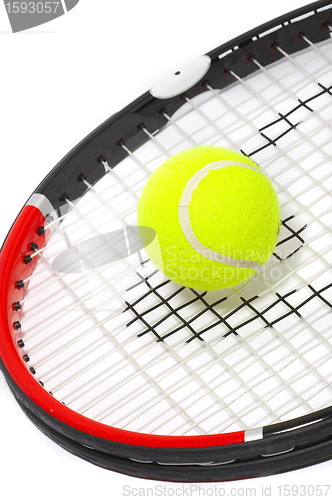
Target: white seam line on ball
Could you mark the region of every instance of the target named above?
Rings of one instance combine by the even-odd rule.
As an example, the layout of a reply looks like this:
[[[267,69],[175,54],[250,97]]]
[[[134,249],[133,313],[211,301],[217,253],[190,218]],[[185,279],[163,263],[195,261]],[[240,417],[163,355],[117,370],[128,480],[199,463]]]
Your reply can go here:
[[[178,214],[181,228],[187,240],[192,247],[206,259],[215,261],[227,265],[238,267],[243,267],[255,269],[261,268],[262,264],[257,262],[253,262],[234,258],[223,255],[206,247],[198,240],[193,231],[190,223],[189,210],[189,204],[192,198],[193,191],[197,188],[202,179],[206,177],[210,170],[215,170],[227,167],[228,166],[238,166],[248,168],[264,175],[258,168],[241,162],[220,160],[222,161],[213,162],[208,164],[195,173],[184,188],[178,209]]]

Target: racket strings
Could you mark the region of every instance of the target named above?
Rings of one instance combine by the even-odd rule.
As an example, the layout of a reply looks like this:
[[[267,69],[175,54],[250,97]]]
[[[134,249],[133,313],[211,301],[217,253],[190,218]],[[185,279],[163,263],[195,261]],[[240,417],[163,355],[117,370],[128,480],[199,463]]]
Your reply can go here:
[[[188,324],[194,321],[208,311],[212,311],[217,316],[218,321],[197,332],[185,342],[190,342],[196,338],[200,340],[204,340],[203,334],[221,323],[226,324],[228,329],[227,333],[222,336],[224,338],[231,334],[237,334],[240,329],[245,327],[251,322],[260,318],[266,328],[271,328],[291,314],[295,314],[310,327],[313,328],[298,311],[303,307],[311,300],[318,297],[330,308],[332,304],[324,298],[322,294],[332,287],[331,283],[322,289],[317,291],[311,285],[307,285],[312,292],[312,295],[296,307],[292,306],[287,298],[299,291],[295,289],[288,292],[283,296],[276,294],[277,297],[274,303],[269,304],[267,308],[261,312],[252,306],[252,302],[258,298],[258,296],[251,297],[249,300],[245,300],[242,296],[238,295],[242,302],[240,306],[225,316],[221,316],[217,313],[216,306],[223,302],[227,298],[223,298],[216,302],[210,305],[204,301],[205,309],[202,310],[188,320],[182,319],[182,325],[169,332],[162,337],[154,329],[168,319],[169,315],[162,317],[155,325],[150,325],[145,321],[147,328],[138,335],[140,336],[144,335],[150,331],[152,331],[158,340],[165,340],[170,336],[176,334],[180,329],[187,328]],[[232,328],[226,321],[241,309],[246,307],[251,309],[255,314],[242,323],[238,324]],[[144,315],[149,314],[152,310],[154,311],[166,302],[170,303],[170,299],[164,299],[158,294],[160,301],[159,305],[155,305],[152,309],[139,313],[135,307],[139,301],[132,305],[128,304],[128,308],[137,316],[127,325],[129,326],[135,321],[139,320],[143,322]],[[289,311],[282,316],[278,317],[272,321],[267,321],[265,315],[281,302],[284,303]],[[179,311],[188,305],[186,304],[175,309],[171,309],[171,313],[175,314],[179,317]],[[265,284],[269,290],[265,290],[265,294],[272,292],[275,294],[274,288],[265,280]],[[149,287],[149,289],[156,293],[156,288]],[[203,302],[203,295],[198,295],[199,299]],[[317,338],[321,336],[319,332],[315,331]],[[196,294],[198,292],[192,291]]]
[[[100,401],[106,397],[106,396],[102,396],[104,397],[99,400],[94,402],[95,403],[90,404],[90,406],[85,409],[81,411],[82,414],[86,412],[86,411],[94,406]],[[78,301],[78,303],[73,307],[77,307],[82,305],[87,309],[83,301]],[[43,328],[46,328],[50,326],[50,324],[51,324],[59,319],[59,316],[52,321],[52,322],[48,324]],[[182,414],[186,414],[185,410],[181,407],[180,411]],[[77,211],[76,207],[72,205],[72,209]],[[98,323],[97,326],[102,327],[101,323]],[[61,388],[52,391],[53,394],[58,390]],[[75,295],[72,289],[71,288],[71,293]],[[88,314],[92,315],[90,310]],[[74,297],[78,300],[78,296]],[[66,314],[71,311],[70,310],[65,313]],[[57,355],[61,353],[61,351],[57,353]],[[36,367],[38,368],[42,365],[40,365]],[[199,425],[197,425],[198,430],[199,429]],[[128,381],[124,382],[128,384]],[[167,397],[166,393],[164,397]],[[60,279],[62,281],[61,276]],[[94,319],[96,319],[95,317],[94,315]],[[95,385],[93,388],[96,387]],[[137,374],[134,375],[137,376]],[[199,430],[202,431],[202,429]],[[109,394],[106,395],[108,396]]]
[[[316,368],[312,365],[310,365],[310,370],[306,372],[306,373],[299,377],[294,378],[294,379],[287,382],[283,379],[283,387],[290,387],[290,385],[296,381],[312,372],[317,372]],[[282,341],[283,339],[283,344],[287,344],[294,351],[296,356],[293,360],[293,361],[298,358],[301,358],[303,355],[299,352],[292,346],[290,346],[290,342],[284,339],[284,337],[281,337]],[[299,396],[296,392],[296,395],[297,399],[301,399],[301,404],[305,404],[310,410],[310,411],[314,411],[309,402],[303,398],[299,397]],[[272,375],[266,377],[264,381],[266,381],[275,375],[280,376],[280,374],[273,371]],[[317,333],[317,337],[321,337],[321,343],[326,341],[326,339],[321,336],[316,332]],[[256,357],[255,361],[262,358],[263,357],[256,354],[258,353],[253,353],[257,356]],[[269,399],[272,399],[277,393],[272,394]],[[283,366],[281,370],[280,371],[285,368],[290,364],[288,362],[287,365]],[[273,348],[272,350],[264,353],[264,355],[268,354],[268,353],[273,351]],[[328,386],[329,382],[325,379],[326,386]],[[328,358],[323,361],[325,362],[330,359],[330,355]],[[232,330],[237,332],[238,327]],[[298,405],[293,407],[293,409],[297,409]],[[274,420],[278,420],[278,418],[276,415]],[[267,404],[267,401],[261,403],[263,404]],[[260,314],[258,311],[254,311],[259,315]],[[261,405],[257,405],[256,408],[259,408]],[[270,366],[266,367],[271,370]],[[247,369],[249,365],[244,368]],[[251,386],[251,391],[253,388],[253,386]],[[264,318],[263,313],[261,316]],[[297,313],[297,310],[293,312]],[[272,325],[266,325],[270,327]],[[249,390],[249,387],[247,387],[247,390]],[[233,402],[236,401],[237,397]],[[307,322],[307,326],[309,326],[308,324]],[[224,354],[228,354],[230,353],[226,353]],[[225,320],[222,321],[226,322]],[[319,376],[321,376],[320,373]],[[261,380],[260,383],[262,382]],[[241,396],[243,395],[242,393]],[[223,431],[225,430],[224,428]]]
[[[164,397],[171,401],[173,406],[179,409],[179,413],[186,416],[190,422],[194,424],[194,425],[200,432],[204,433],[204,430],[200,428],[199,424],[195,424],[195,423],[191,416],[186,412],[184,408],[179,405],[179,403],[172,398],[170,394],[165,391],[157,382],[156,380],[151,378],[147,371],[138,364],[137,358],[131,357],[128,351],[126,351],[126,358],[129,358],[126,365],[134,365],[138,369],[132,377],[132,379],[137,377],[139,374],[143,374],[149,381],[153,382],[154,386],[158,388],[160,392],[164,394]],[[82,305],[87,312],[94,320],[97,326],[98,327],[103,330],[106,335],[109,335],[108,330],[106,330],[104,326],[97,318],[94,312],[82,301],[78,305]],[[111,391],[111,393],[106,394],[90,403],[89,405],[80,411],[81,415],[85,413],[107,397],[114,391]],[[123,344],[118,344],[114,335],[112,337],[112,343],[116,343],[116,348],[120,350],[124,348]],[[127,379],[123,382],[123,386],[124,385],[129,383],[131,379]],[[61,281],[67,286],[69,286],[62,279]],[[92,388],[94,389],[99,384],[95,384]],[[57,352],[56,355],[60,355],[60,352]],[[121,387],[117,386],[118,391]],[[77,295],[76,297],[77,301],[78,299]],[[72,294],[74,292],[71,290]]]
[[[174,120],[166,113],[168,112],[163,112],[163,116],[167,119],[169,124],[173,125],[184,137],[184,140],[189,140],[192,144],[194,147],[199,145],[199,143],[194,139],[192,135],[187,134],[187,132]]]
[[[318,244],[329,232],[330,206],[317,207],[330,193],[329,153],[324,149],[330,139],[314,143],[315,134],[330,131],[326,118],[310,132],[299,131],[290,120],[291,114],[303,109],[309,113],[300,123],[308,123],[313,115],[320,116],[328,107],[321,106],[311,113],[307,108],[330,93],[327,86],[299,101],[289,110],[278,111],[277,107],[309,86],[306,81],[288,91],[282,80],[299,72],[298,63],[291,70],[288,59],[281,76],[277,78],[265,68],[263,73],[271,81],[263,83],[267,92],[278,84],[282,90],[272,101],[261,98],[252,77],[247,81],[237,81],[244,89],[236,99],[209,86],[206,96],[188,99],[179,113],[171,117],[164,111],[168,124],[165,130],[151,132],[144,126],[141,131],[150,139],[146,145],[132,153],[125,143],[121,145],[128,155],[127,164],[110,169],[107,162],[103,162],[109,180],[93,186],[84,178],[88,193],[79,203],[73,203],[69,212],[48,225],[61,234],[60,221],[65,224],[70,244],[75,245],[87,227],[101,237],[106,230],[135,224],[135,206],[144,183],[157,166],[177,151],[203,143],[248,150],[251,141],[264,139],[268,143],[253,150],[258,162],[269,174],[278,189],[284,214],[277,254],[258,277],[238,291],[221,292],[218,297],[183,289],[164,281],[146,257],[143,264],[134,256],[75,279],[53,275],[52,257],[58,250],[58,241],[52,242],[35,256],[50,254],[44,269],[40,269],[43,258],[39,260],[35,273],[36,285],[30,277],[23,318],[23,338],[33,340],[30,354],[43,382],[57,398],[78,411],[99,421],[135,430],[185,434],[245,429],[308,413],[323,406],[331,395],[331,372],[327,367],[332,352],[331,338],[321,325],[331,309],[331,285],[326,275],[330,264],[331,240]],[[42,307],[27,306],[48,288],[44,274],[51,275],[52,287],[62,284],[44,305],[50,309],[70,295],[76,301],[60,313],[52,312],[50,322],[29,333],[30,322],[42,313]],[[319,196],[301,202],[308,189],[294,190],[294,184],[304,178],[321,189]],[[266,131],[285,122],[289,129],[269,138]],[[103,302],[91,308],[84,303],[108,292]],[[56,323],[68,316],[71,327],[62,328]],[[112,219],[98,226],[102,210]],[[328,58],[328,50],[323,47],[314,56]],[[83,308],[84,316],[73,319],[73,310]],[[281,149],[280,143],[295,132],[296,136]],[[122,267],[120,273],[110,279],[108,271]],[[83,333],[71,335],[72,331],[86,323]],[[309,142],[312,150],[301,152],[297,149]],[[270,113],[270,125],[261,125],[266,113]],[[272,279],[273,269],[284,272],[278,279]],[[287,175],[291,165],[296,166],[296,177]],[[109,202],[117,185],[119,198]],[[97,289],[91,284],[96,277],[100,278]],[[259,98],[260,105],[253,109],[252,102]],[[316,265],[316,270],[308,273],[309,265]],[[329,75],[329,68],[322,73],[319,66],[318,74]],[[308,61],[313,62],[311,43]],[[285,334],[285,325],[289,323],[290,331]],[[105,311],[111,304],[116,310]],[[314,158],[313,165],[305,161]],[[305,259],[300,252],[308,252]]]
[[[216,92],[212,87],[208,85],[209,90],[213,91],[215,95],[221,99],[224,103],[224,100],[221,95]],[[316,169],[320,166],[329,161],[331,161],[330,160],[329,156],[325,161],[326,162],[322,161],[319,165],[315,165],[312,169],[312,170]],[[245,116],[236,111],[238,117],[242,119],[244,119],[249,123],[251,123]],[[302,171],[302,175],[301,175],[296,179],[299,180],[308,173],[309,176],[310,169],[306,172]],[[277,139],[273,140],[269,139],[269,144],[275,144]],[[330,175],[328,172],[323,180],[322,178],[322,182],[330,177]],[[316,217],[312,214],[313,217],[310,223],[311,223],[318,218]],[[307,191],[306,190],[305,188],[303,191],[298,194],[299,195],[303,194]],[[286,188],[290,186],[284,186],[284,188],[280,186],[280,190],[281,190]],[[260,132],[257,127],[255,133]],[[329,138],[326,142],[327,145],[329,142]],[[327,195],[329,190],[325,190]],[[324,195],[322,195],[320,199],[322,199]],[[316,179],[314,183],[317,183]],[[295,196],[293,196],[293,199],[295,199]],[[316,200],[315,203],[318,201],[320,200]],[[305,211],[305,209],[303,206],[304,210],[302,211]],[[291,186],[294,183],[292,182]],[[328,230],[328,227],[325,228]],[[279,140],[281,137],[280,135]],[[279,119],[282,120],[282,118]],[[297,144],[296,147],[298,146]],[[303,157],[302,160],[304,159]],[[299,166],[299,161],[298,164]]]
[[[89,406],[89,407],[81,411],[81,413],[84,413],[89,409],[96,404],[98,403],[96,402],[94,402],[94,404]],[[61,389],[59,388],[57,389],[52,391],[53,395],[57,390]],[[108,397],[113,391],[110,393],[109,393],[105,396],[102,398]],[[211,387],[210,389],[209,387],[208,392],[211,393],[212,391]],[[241,418],[240,420],[237,416],[237,418],[241,423]],[[125,383],[128,383],[128,381],[127,379]],[[74,401],[72,401],[67,404],[69,404]],[[227,405],[224,405],[224,407],[227,407]],[[93,388],[94,388],[97,386],[95,385]],[[184,364],[183,362],[180,364]],[[183,411],[181,408],[181,412]],[[81,395],[77,396],[80,397]],[[166,397],[165,394],[164,397]],[[194,427],[193,425],[192,429]],[[196,427],[199,428],[199,426]],[[85,393],[87,392],[86,390]],[[89,390],[91,390],[90,388]],[[135,396],[136,398],[136,395]]]
[[[224,114],[218,116],[214,121],[218,121],[226,115],[231,111],[237,112],[239,116],[238,109],[247,104],[248,105],[250,101],[254,100],[254,98],[258,96],[256,92],[255,95],[251,95],[245,99],[241,100],[234,105],[233,106],[218,93],[207,83],[207,88],[214,92],[217,97],[224,102],[228,109]],[[260,88],[260,93],[264,94],[263,93],[269,89],[274,86],[274,81],[269,81],[271,82]],[[287,72],[283,72],[283,78],[289,77],[297,71],[297,67]],[[264,110],[257,113],[252,116],[250,120],[254,121],[266,112],[266,108]],[[241,118],[247,122],[250,126],[252,123],[245,115],[241,115]],[[237,125],[229,132],[232,133],[240,129],[242,125]],[[280,98],[279,100],[275,99],[275,105],[281,104],[284,100],[284,98]],[[248,140],[256,135],[256,129],[252,134],[245,139]],[[254,58],[251,62],[255,62],[258,66],[266,71],[264,67],[260,66],[258,62]],[[241,139],[237,144],[237,150],[241,145]],[[302,90],[306,85],[305,83],[303,87],[299,86],[298,91]],[[318,56],[314,56],[307,61],[310,62]],[[235,78],[239,78],[235,73],[230,72]],[[201,131],[201,128],[195,132],[197,133]],[[267,109],[269,109],[268,103],[264,103],[267,105]],[[320,55],[325,52],[319,51]],[[274,78],[275,82],[278,82],[278,80]],[[183,130],[184,134],[187,133]]]
[[[245,415],[253,411],[253,408],[251,408],[241,415],[236,415],[234,419],[229,422],[227,426],[219,429],[219,432],[225,432],[230,425],[237,421],[242,424],[243,428],[248,428],[246,424],[241,420]],[[279,419],[278,414],[274,413],[273,409],[268,407],[268,401],[264,400],[256,395],[257,399],[261,402],[257,404],[254,409],[260,408],[262,406],[266,406],[272,414],[274,414],[276,419]],[[227,408],[231,408],[231,405],[241,398],[245,393],[250,390],[254,390],[254,386],[247,387],[246,391],[231,400]],[[256,360],[252,362],[243,369],[238,371],[236,376],[241,376],[241,371],[243,371],[254,364],[262,356],[258,356]],[[200,424],[201,423],[215,415],[219,412],[219,409],[200,420]],[[197,398],[196,400],[189,405],[189,407],[198,402],[201,398]],[[234,374],[232,376],[222,382],[223,384],[227,382],[233,378]],[[158,427],[154,428],[151,432],[157,431],[161,426],[160,424]],[[213,389],[217,389],[221,384],[217,384]],[[186,432],[192,431],[192,428],[188,428]],[[212,368],[210,366],[203,371]],[[245,385],[244,381],[242,379],[242,385]],[[168,418],[167,423],[170,421]],[[213,363],[217,363],[217,360]],[[271,375],[269,378],[274,375]]]
[[[113,169],[110,168],[106,160],[101,162],[104,166],[106,171],[111,173],[114,179],[116,179],[118,184],[124,185],[130,192],[126,197],[135,196],[138,201],[138,194],[132,191],[131,191],[126,182],[126,175],[120,178]],[[52,217],[52,221],[44,226],[44,230],[49,230],[60,225],[66,218],[71,217],[71,212],[66,212],[65,214]],[[117,184],[109,185],[98,193],[88,181],[84,177],[83,182],[91,192],[94,192],[95,198],[102,197],[103,193],[108,191],[111,187],[113,187]],[[149,176],[152,172],[148,170],[146,165],[135,157],[135,156],[123,143],[122,148],[129,154],[139,163],[139,168],[136,170],[145,169]],[[52,245],[57,244],[51,241],[47,246],[35,251],[35,252],[30,255],[33,258],[37,257]],[[123,203],[123,199],[118,202],[111,205],[105,201],[105,205],[109,208],[104,210],[106,214],[109,210],[115,212],[117,205]],[[34,273],[25,280],[24,283],[29,281],[38,273]],[[73,229],[73,232],[79,230],[81,226],[76,225]],[[85,202],[81,206],[91,203],[91,197]],[[159,155],[151,161],[157,161],[162,155]],[[124,225],[126,222],[122,215],[120,217],[123,221]],[[82,226],[86,224],[87,220],[82,222]],[[133,173],[132,171],[127,177],[130,177]],[[44,271],[43,270],[39,270],[38,274]],[[69,201],[73,206],[75,204]],[[94,220],[90,217],[90,221]]]
[[[176,386],[171,392],[172,393],[176,392],[187,384],[187,381],[186,381],[180,385]],[[197,402],[200,401],[201,397],[199,397],[185,408],[186,410],[188,409]],[[157,426],[159,427],[153,428],[155,429],[150,430],[151,433],[156,431],[158,429],[163,425],[165,425],[166,421],[161,424]],[[119,408],[115,408],[112,412],[110,412],[103,416],[100,420],[102,420],[118,409]],[[214,412],[214,413],[203,419],[202,419],[200,423],[203,423],[206,419],[211,417],[212,416],[218,412]],[[240,421],[241,423],[241,419],[242,418],[237,415],[236,415],[233,421]],[[218,387],[217,385],[215,388],[211,387],[209,388],[207,393],[204,394],[211,393],[214,389]],[[139,394],[135,394],[135,397],[142,395],[147,389],[142,390]],[[134,421],[134,420],[140,416],[141,415],[136,416],[130,420],[130,423]],[[224,407],[230,410],[231,409],[229,405],[224,405]],[[242,422],[243,428],[247,428],[246,424]],[[194,428],[194,426],[189,429],[188,428],[186,432],[188,432]],[[126,404],[133,400],[126,400],[125,404]],[[152,403],[154,404],[149,407],[149,409],[153,407],[156,403]],[[239,398],[235,398],[231,403],[233,403],[237,399]],[[204,368],[203,372],[207,370],[209,368]],[[167,423],[171,421],[170,417],[167,421]],[[129,424],[129,422],[126,423],[124,427],[128,424]],[[160,398],[158,402],[162,401],[161,400]],[[216,359],[215,364],[217,361]],[[165,374],[164,377],[162,378],[165,378]],[[264,402],[261,403],[264,404]]]
[[[206,85],[213,94],[224,103],[227,102],[223,98],[221,94],[217,93],[210,85]],[[317,165],[315,165],[310,169],[307,170],[307,172],[313,171],[330,161],[330,158],[326,158],[328,159],[324,160]],[[243,115],[236,111],[238,118],[244,119],[251,124],[247,118]],[[326,180],[330,178],[330,174],[326,172],[326,176],[321,179],[322,184]],[[319,218],[312,214],[312,218],[309,224],[311,224]],[[285,184],[285,189],[287,189],[294,183],[293,179],[289,185]],[[301,179],[304,175],[302,172],[296,179],[297,181]],[[304,194],[307,191],[305,187],[298,195]],[[284,171],[279,172],[279,175],[286,172],[288,169],[285,168]],[[330,209],[326,210],[326,214],[329,214],[329,210]],[[292,199],[294,200],[297,198],[293,195]],[[255,134],[260,130],[256,129]],[[280,242],[277,244],[279,245],[282,243]],[[284,222],[281,223],[285,225]],[[325,228],[328,230],[328,227]],[[304,240],[301,241],[304,243]],[[328,141],[325,142],[328,143]]]
[[[116,202],[112,205],[102,198],[102,193],[97,192],[93,186],[89,182],[84,179],[84,182],[88,188],[93,192],[95,198],[99,198],[106,207],[105,213],[109,214],[109,211],[113,212],[122,221],[123,225],[129,225],[123,216],[116,212]],[[60,276],[56,276],[52,282],[48,282],[44,287],[41,287],[32,294],[26,295],[24,299],[20,302],[23,304],[28,300],[34,297],[38,294],[44,291],[44,289],[60,280]],[[93,216],[88,219],[82,216],[83,222],[81,225],[74,227],[71,232],[66,232],[68,238],[71,234],[79,230],[82,226],[88,224],[101,236],[104,235],[93,226],[90,225],[93,220]],[[51,224],[45,227],[48,229],[52,226],[61,231],[59,224],[67,217],[70,215],[70,212],[65,215],[53,220]],[[56,245],[58,242],[50,243],[50,244],[31,255],[31,257],[37,257],[47,249],[48,251],[52,245]],[[23,282],[31,281],[34,277],[38,276],[49,268],[46,267],[40,270],[36,271],[27,279]],[[107,162],[103,162],[106,169],[114,175],[116,173],[108,166]],[[77,206],[68,199],[68,203],[74,211]],[[72,292],[68,292],[56,300],[56,302],[67,296]],[[138,199],[137,193],[131,192],[129,196],[134,196]],[[123,181],[116,176],[118,183],[125,183],[125,179]],[[107,227],[108,230],[112,228],[117,222],[117,221]],[[77,288],[84,285],[88,279],[79,284]],[[24,318],[23,322],[30,318],[29,316]],[[37,314],[42,311],[35,311],[33,315]],[[43,309],[48,306],[43,304]],[[79,270],[80,264],[79,262],[77,267]],[[54,305],[55,301],[48,305]],[[119,203],[123,203],[122,199]],[[73,250],[77,247],[73,246]],[[96,274],[100,274],[99,270]],[[129,190],[128,186],[125,187]],[[141,166],[144,167],[143,163]],[[89,203],[90,200],[86,202]],[[84,258],[86,258],[85,254]]]

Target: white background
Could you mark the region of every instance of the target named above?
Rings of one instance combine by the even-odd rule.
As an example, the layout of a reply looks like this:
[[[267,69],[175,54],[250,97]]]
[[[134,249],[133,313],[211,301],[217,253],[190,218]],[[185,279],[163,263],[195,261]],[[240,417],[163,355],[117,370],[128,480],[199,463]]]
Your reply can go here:
[[[1,197],[0,241],[3,241],[14,219],[27,199],[47,173],[74,145],[103,121],[151,87],[198,56],[258,25],[307,3],[300,0],[280,0],[276,2],[260,0],[239,0],[227,2],[222,0],[122,0],[81,0],[77,7],[64,16],[43,26],[21,33],[12,35],[3,2],[0,6],[0,52],[1,56],[0,97],[0,163]],[[134,488],[154,487],[161,483],[131,478],[95,467],[67,453],[39,432],[23,414],[14,400],[2,376],[0,376],[0,460],[1,500],[25,497],[36,499],[101,499],[122,498],[124,484]],[[279,484],[300,485],[332,484],[330,462],[306,469],[268,478],[224,483],[226,495],[233,496],[232,488],[256,488],[256,497],[261,498],[261,488],[270,486],[277,497]],[[213,484],[205,484],[200,486],[208,495]],[[166,489],[176,486],[165,482]],[[245,496],[245,492],[240,490],[238,496]],[[328,496],[332,497],[332,485]]]

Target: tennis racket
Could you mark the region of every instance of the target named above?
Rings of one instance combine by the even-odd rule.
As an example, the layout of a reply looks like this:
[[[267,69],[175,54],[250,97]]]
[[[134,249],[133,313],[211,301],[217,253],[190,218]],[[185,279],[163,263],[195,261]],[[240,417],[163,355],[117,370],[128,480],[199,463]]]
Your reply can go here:
[[[43,432],[70,452],[104,468],[143,478],[177,481],[211,481],[268,475],[304,467],[332,458],[332,335],[329,318],[332,301],[331,264],[332,253],[331,152],[332,45],[330,39],[332,20],[332,2],[320,1],[272,21],[204,55],[151,90],[105,122],[74,149],[45,178],[22,209],[8,235],[0,255],[0,346],[1,368],[20,407]],[[135,234],[137,205],[141,191],[153,171],[173,154],[197,145],[215,145],[232,149],[252,157],[272,181],[280,199],[282,224],[277,247],[270,260],[253,279],[233,289],[205,292],[182,287],[166,279],[147,257]],[[112,256],[103,256],[103,245],[112,242]],[[92,245],[94,258],[85,250]]]

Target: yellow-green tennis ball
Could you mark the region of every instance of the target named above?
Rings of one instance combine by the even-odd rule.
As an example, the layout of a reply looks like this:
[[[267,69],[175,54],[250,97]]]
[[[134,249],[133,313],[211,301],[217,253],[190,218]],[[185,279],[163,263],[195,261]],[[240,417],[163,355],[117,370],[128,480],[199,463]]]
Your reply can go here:
[[[276,193],[270,181],[253,160],[238,153],[222,148],[210,146],[203,146],[187,150],[173,156],[156,170],[150,177],[141,195],[138,206],[138,226],[152,227],[158,236],[146,248],[148,256],[163,273],[172,280],[187,287],[202,290],[212,290],[232,287],[247,280],[255,273],[255,269],[268,261],[276,246],[280,223],[279,205]],[[144,233],[141,237],[144,245]]]

